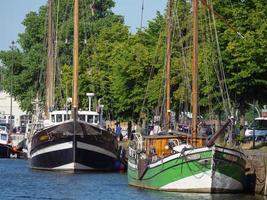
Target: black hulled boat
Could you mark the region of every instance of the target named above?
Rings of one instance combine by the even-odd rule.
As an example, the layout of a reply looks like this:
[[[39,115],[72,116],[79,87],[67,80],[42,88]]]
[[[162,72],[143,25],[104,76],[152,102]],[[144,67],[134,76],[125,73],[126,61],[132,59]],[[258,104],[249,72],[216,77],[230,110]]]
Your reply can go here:
[[[50,113],[50,116],[56,120],[62,119],[62,122],[54,122],[54,124],[37,131],[33,136],[31,142],[30,158],[31,160],[31,167],[36,169],[57,170],[90,170],[113,171],[118,170],[121,165],[119,159],[119,153],[118,144],[115,135],[102,128],[96,123],[90,123],[86,121],[92,120],[97,121],[98,113],[90,111],[82,111],[83,113],[78,121],[72,120],[64,120],[68,116],[66,111],[55,111]],[[79,120],[81,119],[85,119],[85,121]]]
[[[118,144],[115,135],[102,128],[99,124],[99,113],[90,111],[90,95],[89,98],[89,111],[78,111],[78,6],[78,0],[74,0],[74,33],[73,56],[73,78],[72,103],[72,113],[66,110],[50,112],[48,120],[45,120],[42,128],[37,128],[30,140],[30,150],[29,154],[32,168],[50,170],[90,170],[113,171],[119,169],[120,165]],[[48,46],[48,55],[47,78],[46,107],[49,108],[53,105],[51,96],[53,95],[54,88],[51,87],[51,83],[55,80],[53,76],[55,74],[53,71],[55,62],[50,60],[54,57],[52,45]],[[49,0],[49,27],[51,27],[52,0]],[[48,31],[51,39],[49,44],[53,44],[52,31]]]

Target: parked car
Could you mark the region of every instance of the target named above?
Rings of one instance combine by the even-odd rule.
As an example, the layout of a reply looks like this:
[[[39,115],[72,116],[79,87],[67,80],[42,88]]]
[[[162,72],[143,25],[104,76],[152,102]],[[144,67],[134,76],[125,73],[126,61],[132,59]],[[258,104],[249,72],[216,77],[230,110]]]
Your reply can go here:
[[[253,133],[255,130],[255,140],[262,140],[266,141],[267,139],[267,118],[259,117],[261,118],[255,118],[253,122],[249,125],[245,132],[245,136],[248,138],[252,138],[253,140]]]

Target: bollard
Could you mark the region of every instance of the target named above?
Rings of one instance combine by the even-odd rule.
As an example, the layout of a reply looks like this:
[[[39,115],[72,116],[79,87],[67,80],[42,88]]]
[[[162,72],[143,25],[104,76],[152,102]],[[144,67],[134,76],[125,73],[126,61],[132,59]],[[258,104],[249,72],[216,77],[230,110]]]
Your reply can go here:
[[[265,184],[264,195],[267,196],[267,175],[266,177]]]

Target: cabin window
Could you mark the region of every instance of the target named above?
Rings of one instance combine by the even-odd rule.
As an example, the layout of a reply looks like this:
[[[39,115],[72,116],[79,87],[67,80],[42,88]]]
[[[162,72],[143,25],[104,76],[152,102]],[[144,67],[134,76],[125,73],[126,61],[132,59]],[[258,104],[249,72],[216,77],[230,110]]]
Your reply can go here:
[[[1,140],[2,140],[6,141],[7,139],[7,135],[5,134],[1,134]]]
[[[87,117],[87,122],[89,123],[93,123],[93,116],[89,115]]]
[[[56,115],[57,119],[56,118],[57,122],[62,122],[62,115]]]
[[[5,127],[0,127],[1,132],[2,131],[5,131],[6,130]]]
[[[94,123],[98,123],[98,116],[96,116],[98,115],[94,116]]]
[[[69,120],[70,119],[70,115],[68,114],[64,114],[64,121]]]
[[[54,124],[55,120],[55,115],[51,115],[51,120]]]
[[[79,115],[79,117],[81,121],[85,121],[85,115]]]

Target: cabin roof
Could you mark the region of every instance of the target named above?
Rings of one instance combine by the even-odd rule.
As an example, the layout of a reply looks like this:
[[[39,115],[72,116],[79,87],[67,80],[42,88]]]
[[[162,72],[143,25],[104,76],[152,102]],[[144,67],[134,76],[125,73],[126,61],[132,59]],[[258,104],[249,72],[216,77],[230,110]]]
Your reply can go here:
[[[255,120],[267,120],[267,117],[258,117],[260,118],[255,118]]]
[[[78,114],[83,115],[99,115],[97,112],[93,111],[78,111]],[[69,109],[68,111],[64,110],[56,110],[49,113],[52,114],[71,114],[71,112]]]

